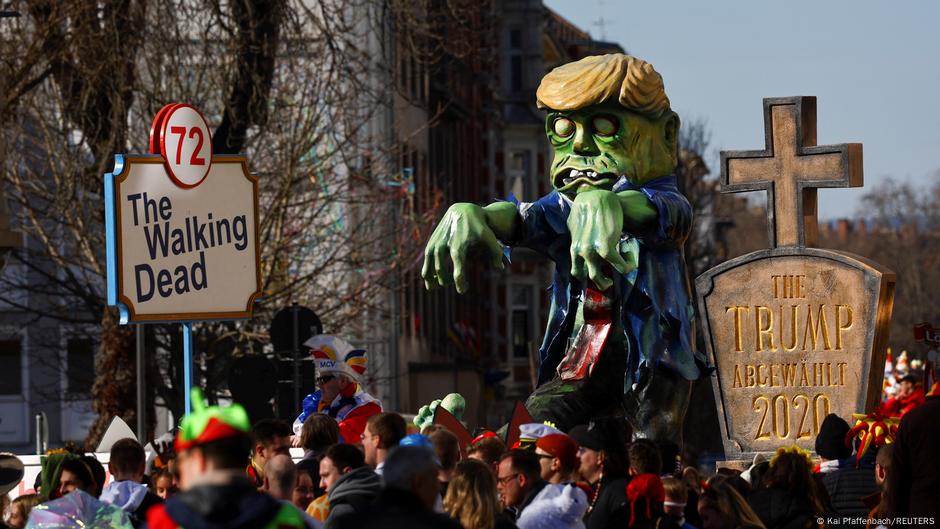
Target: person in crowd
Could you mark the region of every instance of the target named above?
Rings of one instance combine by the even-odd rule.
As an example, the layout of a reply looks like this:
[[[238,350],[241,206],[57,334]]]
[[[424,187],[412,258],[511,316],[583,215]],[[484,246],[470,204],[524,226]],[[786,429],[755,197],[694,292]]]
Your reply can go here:
[[[291,430],[286,422],[275,419],[264,419],[253,425],[250,432],[251,444],[251,455],[246,471],[252,481],[259,490],[263,488],[264,480],[264,467],[269,458],[279,455],[289,455]]]
[[[761,487],[751,493],[748,498],[749,504],[768,529],[796,527],[814,527],[815,520],[828,514],[820,486],[812,475],[813,465],[807,453],[794,446],[790,448],[779,448],[771,461],[770,468],[764,478]]]
[[[673,477],[664,477],[662,481],[664,492],[663,511],[682,529],[696,529],[696,527],[687,521],[685,515],[687,504],[689,497],[689,491],[687,485],[680,479]]]
[[[365,463],[374,469],[377,474],[382,475],[385,461],[389,450],[397,446],[401,440],[407,433],[407,427],[403,418],[396,413],[382,412],[369,417],[361,437],[362,446],[365,453]]]
[[[744,471],[740,475],[750,486],[751,490],[758,488],[764,475],[769,468],[769,457],[763,453],[756,453],[752,460],[752,464]]]
[[[697,528],[702,527],[702,521],[697,508],[698,504],[698,499],[701,489],[702,478],[696,466],[687,466],[681,470],[680,478],[689,493],[689,496],[685,510],[685,517],[688,523]]]
[[[358,513],[337,519],[335,529],[458,529],[462,526],[455,520],[444,514],[434,512],[433,509],[439,497],[438,471],[439,467],[433,450],[429,447],[415,444],[400,446],[389,452],[384,469],[384,486],[374,504]]]
[[[93,490],[87,492],[97,498],[99,498],[103,489],[106,478],[106,472],[104,466],[92,455],[81,455],[80,458],[91,472],[93,481]]]
[[[940,451],[937,447],[940,436],[940,396],[931,396],[926,398],[925,403],[911,410],[901,419],[893,446],[891,470],[888,474],[888,509],[891,517],[933,517],[936,523],[940,523]]]
[[[899,383],[897,393],[880,405],[878,411],[885,415],[903,417],[912,410],[925,402],[925,391],[919,386],[917,377],[909,374],[903,377]]]
[[[588,507],[586,495],[583,490],[573,483],[565,484],[547,484],[521,512],[516,521],[518,529],[584,529],[583,517]]]
[[[312,501],[322,493],[319,487],[319,461],[314,467],[314,461],[310,460],[301,460],[296,464],[297,472],[297,481],[292,496],[292,503],[305,512]]]
[[[83,459],[79,458],[67,458],[62,463],[59,468],[58,496],[63,496],[76,490],[81,490],[93,496],[98,488],[91,470]]]
[[[333,418],[325,414],[312,414],[304,421],[299,440],[299,444],[304,450],[302,460],[313,460],[318,464],[321,457],[328,447],[340,442],[340,436],[338,424]]]
[[[345,444],[339,444],[329,447],[320,461],[319,476],[319,488],[325,492],[316,498],[308,505],[307,513],[317,520],[323,522],[327,520],[330,512],[329,493],[337,481],[344,475],[354,470],[362,468],[370,468],[365,465],[363,453],[356,446]]]
[[[721,479],[707,482],[702,488],[697,507],[702,520],[702,529],[768,529],[749,504],[727,480]]]
[[[106,474],[103,467],[95,459],[88,456],[70,455],[61,460],[61,464],[56,465],[59,477],[59,485],[56,491],[58,497],[41,503],[33,508],[26,525],[26,529],[37,529],[56,526],[57,521],[61,519],[63,513],[72,513],[76,526],[89,527],[108,527],[114,529],[130,529],[134,526],[128,513],[114,505],[100,501],[96,495],[100,492],[99,481],[104,482]]]
[[[877,486],[874,477],[876,450],[870,449],[858,462],[852,455],[852,449],[846,442],[846,436],[850,430],[848,423],[836,414],[830,414],[823,420],[815,442],[815,450],[821,459],[816,476],[821,482],[829,497],[834,515],[863,521],[869,510],[861,499],[877,491]],[[843,524],[849,527],[863,527],[864,523],[858,524]]]
[[[14,454],[9,452],[0,452],[0,528],[2,528],[9,503],[8,493],[15,488],[23,479],[25,472],[25,466],[21,460]]]
[[[497,480],[497,490],[504,506],[512,519],[517,521],[521,514],[547,484],[541,477],[541,468],[536,455],[532,452],[521,449],[513,449],[502,455],[498,465]]]
[[[472,458],[457,463],[443,503],[444,511],[459,522],[466,529],[512,529],[516,527],[505,513],[500,512],[499,504],[494,493],[496,489],[496,479],[490,467],[484,462]]]
[[[379,401],[362,389],[359,382],[366,369],[367,357],[365,350],[356,349],[346,341],[332,335],[317,335],[304,342],[305,346],[310,348],[317,374],[316,384],[318,388],[315,392],[306,396],[303,401],[303,409],[293,423],[293,433],[299,436],[306,418],[317,413],[328,415],[337,421],[342,441],[348,443],[354,443],[361,438],[369,417],[382,412],[382,407]]]
[[[108,468],[113,480],[103,489],[100,499],[104,502],[114,505],[127,512],[134,527],[142,527],[146,520],[146,513],[152,506],[162,503],[162,499],[148,490],[147,486],[143,484],[146,455],[143,448],[139,442],[131,438],[126,438],[116,441],[111,449]]]
[[[164,501],[177,492],[178,492],[178,485],[176,477],[168,468],[163,468],[158,470],[151,476],[152,492],[162,500]]]
[[[240,405],[205,407],[200,390],[193,389],[193,411],[183,418],[175,443],[179,466],[181,492],[148,510],[148,529],[167,529],[213,527],[232,529],[275,527],[282,529],[307,527],[305,520],[295,507],[258,491],[253,482],[244,472],[245,456],[252,448],[248,415]]]
[[[297,471],[296,466],[289,455],[276,455],[267,459],[264,468],[264,478],[262,490],[276,499],[283,501],[292,501],[293,493],[297,480]]]
[[[626,527],[629,520],[629,508],[626,497],[627,471],[626,435],[616,422],[601,423],[597,422],[588,425],[575,426],[568,434],[580,445],[579,458],[579,474],[583,482],[589,487],[591,492],[588,496],[588,508],[585,522],[587,529],[603,529],[609,527]]]
[[[431,442],[438,460],[441,466],[438,477],[440,484],[442,497],[446,496],[447,489],[452,478],[453,473],[460,458],[460,450],[459,441],[456,435],[446,429],[441,429],[428,436]]]
[[[894,444],[885,444],[879,448],[877,453],[874,474],[874,480],[878,488],[877,492],[865,498],[866,505],[871,507],[868,517],[869,521],[866,525],[867,528],[875,527],[879,524],[872,524],[872,520],[881,520],[889,518],[888,497],[888,484],[887,477],[891,470],[893,454]]]
[[[728,468],[718,468],[716,474],[709,479],[720,480],[727,483],[736,489],[742,497],[749,498],[752,491],[757,489],[752,488],[749,481],[742,477],[742,472],[736,469]],[[760,483],[764,483],[762,479]]]
[[[330,462],[333,467],[329,482],[324,483],[328,496],[329,514],[325,521],[325,527],[329,529],[335,526],[340,518],[353,515],[366,509],[379,493],[382,487],[382,482],[380,477],[373,469],[366,465],[361,455],[357,456],[352,454],[341,456],[338,451],[348,452],[344,447],[353,448],[348,445],[337,445],[328,450],[321,463],[321,472],[324,467],[324,463]],[[335,476],[338,471],[339,475]]]
[[[642,473],[633,475],[627,485],[626,494],[629,507],[629,516],[628,527],[635,529],[678,529],[678,524],[664,512],[665,491],[661,478],[655,473]]]
[[[318,522],[304,512],[307,505],[301,507],[294,502],[294,497],[299,473],[290,456],[284,455],[277,455],[268,459],[265,465],[263,491],[275,499],[298,508],[307,526],[311,527],[320,526]]]
[[[19,496],[13,500],[10,509],[10,515],[8,524],[11,529],[23,529],[26,525],[29,515],[33,508],[40,504],[43,498],[38,494],[27,494]]]
[[[527,423],[519,425],[519,439],[515,445],[509,448],[519,448],[527,450],[534,450],[538,439],[547,435],[564,433],[559,430],[550,424],[540,422]]]
[[[486,431],[472,440],[467,450],[467,457],[471,459],[477,459],[489,465],[495,476],[500,457],[506,450],[506,446],[502,439],[493,432]]]
[[[643,474],[653,474],[659,476],[662,472],[662,461],[660,451],[656,443],[648,439],[638,439],[631,443],[628,449],[629,474],[632,476]]]
[[[538,457],[541,469],[541,478],[551,484],[565,484],[573,482],[580,462],[578,455],[579,447],[576,441],[566,434],[551,434],[537,439],[535,446],[535,453]]]

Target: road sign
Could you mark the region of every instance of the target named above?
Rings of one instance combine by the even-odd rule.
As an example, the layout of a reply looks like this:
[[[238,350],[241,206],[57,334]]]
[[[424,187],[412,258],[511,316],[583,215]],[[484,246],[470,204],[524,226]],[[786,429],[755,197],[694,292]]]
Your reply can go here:
[[[244,156],[213,156],[206,150],[211,143],[201,115],[190,106],[174,105],[158,114],[152,130],[162,130],[175,138],[162,137],[157,141],[166,155],[116,155],[115,170],[105,176],[106,214],[108,253],[108,303],[120,307],[123,322],[184,321],[251,318],[254,302],[261,289],[258,225],[258,181],[249,171]]]

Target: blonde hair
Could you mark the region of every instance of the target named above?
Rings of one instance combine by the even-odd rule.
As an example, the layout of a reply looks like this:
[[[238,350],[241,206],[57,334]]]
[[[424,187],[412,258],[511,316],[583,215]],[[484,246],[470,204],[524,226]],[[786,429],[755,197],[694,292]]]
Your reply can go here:
[[[765,525],[743,497],[726,479],[717,479],[713,477],[703,488],[698,505],[699,509],[711,509],[716,511],[723,519],[725,527],[737,528],[747,524],[762,529],[766,529]]]
[[[26,494],[17,497],[12,501],[10,511],[12,515],[13,510],[19,510],[21,513],[24,520],[28,518],[31,510],[41,503],[41,496],[38,494]]]
[[[674,501],[681,503],[685,503],[688,498],[688,486],[682,481],[673,477],[662,478],[662,483],[664,487],[666,497],[670,498]]]
[[[624,107],[653,119],[658,119],[670,112],[670,103],[665,91],[661,75],[648,62],[622,53],[586,57],[578,61],[560,66],[548,73],[542,80],[536,94],[538,107],[556,110],[574,110],[609,101],[615,101]]]
[[[461,460],[457,465],[443,502],[444,511],[460,522],[464,529],[493,529],[497,512],[496,481],[493,472],[486,464],[474,459]]]

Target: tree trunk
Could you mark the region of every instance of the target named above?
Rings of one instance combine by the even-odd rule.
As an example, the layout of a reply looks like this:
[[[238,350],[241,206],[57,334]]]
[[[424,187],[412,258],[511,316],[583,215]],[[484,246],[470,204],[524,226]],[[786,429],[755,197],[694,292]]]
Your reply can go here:
[[[135,334],[132,326],[120,326],[117,310],[106,307],[102,321],[101,345],[95,359],[96,380],[92,388],[93,411],[98,415],[85,440],[86,450],[94,450],[114,417],[118,416],[133,427],[136,421],[136,397]]]

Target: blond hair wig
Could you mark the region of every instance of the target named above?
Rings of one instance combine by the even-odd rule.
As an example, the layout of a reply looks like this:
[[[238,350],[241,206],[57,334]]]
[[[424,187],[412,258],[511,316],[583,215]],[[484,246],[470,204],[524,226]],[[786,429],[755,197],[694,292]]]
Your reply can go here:
[[[648,62],[622,53],[586,57],[578,61],[560,66],[548,73],[542,80],[536,94],[539,108],[547,108],[555,110],[574,110],[614,100],[624,107],[653,119],[658,119],[670,110],[670,103],[665,91],[661,75]]]

